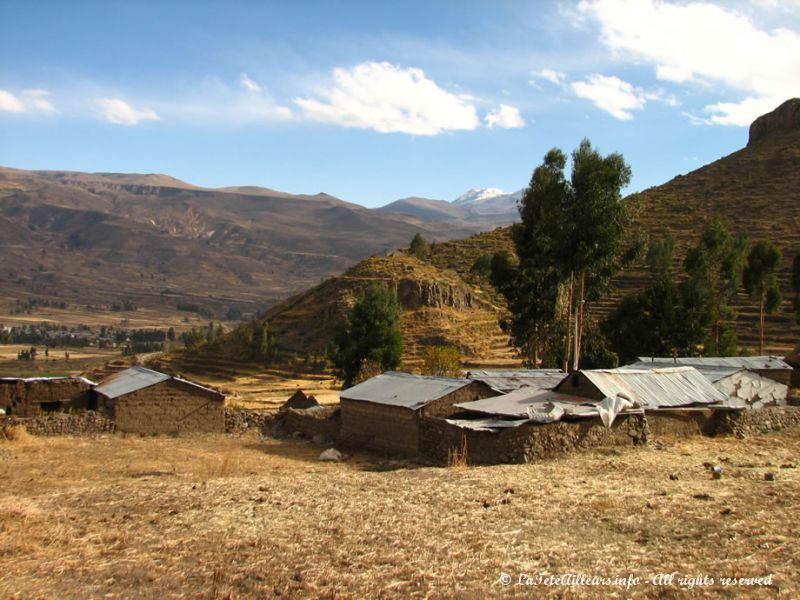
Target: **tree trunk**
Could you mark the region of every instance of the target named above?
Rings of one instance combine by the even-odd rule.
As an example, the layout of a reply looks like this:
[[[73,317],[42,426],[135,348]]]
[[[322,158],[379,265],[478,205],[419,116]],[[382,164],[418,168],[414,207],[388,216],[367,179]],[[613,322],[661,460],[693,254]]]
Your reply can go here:
[[[582,343],[584,320],[584,308],[585,302],[584,298],[585,290],[585,272],[581,272],[580,281],[580,286],[578,310],[577,314],[578,324],[578,330],[576,350],[576,357],[575,362],[579,370],[582,348]]]
[[[764,314],[765,310],[765,300],[763,292],[760,299],[760,311],[759,316],[760,332],[759,355],[762,356],[764,355],[764,340],[765,318]]]
[[[569,372],[569,361],[571,353],[571,344],[572,340],[571,335],[572,311],[573,291],[573,274],[571,271],[570,275],[567,308],[567,327],[565,349],[564,368],[564,372]]]

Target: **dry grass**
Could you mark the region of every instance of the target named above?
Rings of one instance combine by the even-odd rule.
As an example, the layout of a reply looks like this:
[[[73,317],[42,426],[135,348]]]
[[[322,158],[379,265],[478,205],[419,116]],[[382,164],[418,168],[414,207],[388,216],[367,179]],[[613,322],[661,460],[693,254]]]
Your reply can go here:
[[[499,575],[583,573],[590,575],[651,577],[659,572],[717,577],[773,575],[773,588],[698,588],[692,597],[800,597],[800,522],[795,518],[800,499],[800,441],[796,430],[743,442],[733,439],[673,441],[646,448],[600,451],[529,465],[445,469],[390,463],[358,456],[345,463],[319,463],[319,446],[247,437],[146,438],[48,439],[32,445],[0,445],[0,597],[49,598],[323,598],[648,597],[676,597],[678,585],[657,588],[645,582],[631,589],[501,586]],[[723,479],[711,480],[703,462],[724,465]],[[764,472],[776,473],[776,481],[764,481]]]
[[[33,438],[28,432],[26,426],[21,424],[19,425],[5,425],[0,428],[0,442],[26,443],[30,443]]]

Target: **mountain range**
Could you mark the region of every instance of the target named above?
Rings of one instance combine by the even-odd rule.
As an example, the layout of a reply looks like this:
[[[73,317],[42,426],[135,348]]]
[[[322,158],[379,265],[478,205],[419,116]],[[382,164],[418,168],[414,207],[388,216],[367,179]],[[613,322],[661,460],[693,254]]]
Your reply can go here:
[[[0,304],[52,301],[107,307],[122,303],[155,308],[183,306],[203,307],[205,313],[219,317],[232,308],[252,314],[373,254],[384,254],[406,245],[417,232],[430,241],[445,241],[514,221],[516,210],[499,213],[484,208],[497,197],[487,194],[455,203],[406,199],[375,211],[325,194],[299,195],[253,186],[213,189],[198,187],[166,175],[23,170],[0,167]],[[405,211],[403,205],[433,206],[429,211]]]

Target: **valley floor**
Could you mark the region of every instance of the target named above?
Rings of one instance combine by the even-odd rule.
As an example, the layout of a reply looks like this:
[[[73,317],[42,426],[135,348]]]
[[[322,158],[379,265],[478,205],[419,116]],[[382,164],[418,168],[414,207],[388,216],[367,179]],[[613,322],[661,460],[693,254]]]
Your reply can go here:
[[[800,500],[800,432],[795,430],[743,441],[730,438],[660,441],[646,448],[604,450],[527,465],[484,467],[435,468],[359,455],[341,463],[319,463],[321,447],[299,441],[225,436],[173,437],[29,438],[0,443],[0,598],[301,598],[674,597],[702,576],[715,583],[695,587],[692,597],[800,597],[800,521],[795,517]],[[546,585],[539,575],[570,575],[642,580],[630,587]],[[720,577],[771,577],[772,586],[721,585]],[[711,480],[705,462],[723,465],[722,479]],[[676,573],[673,583],[652,584],[653,576]]]

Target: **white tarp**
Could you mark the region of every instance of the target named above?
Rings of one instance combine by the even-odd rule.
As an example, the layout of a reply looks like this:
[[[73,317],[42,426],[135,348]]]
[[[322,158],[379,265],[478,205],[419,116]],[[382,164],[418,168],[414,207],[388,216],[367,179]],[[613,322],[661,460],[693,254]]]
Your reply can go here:
[[[598,405],[598,409],[602,422],[606,428],[610,428],[619,413],[634,407],[634,403],[620,395],[612,397],[605,397],[602,402]]]

